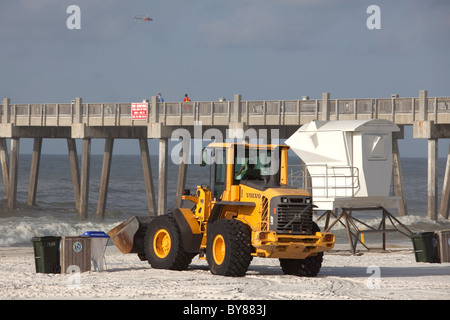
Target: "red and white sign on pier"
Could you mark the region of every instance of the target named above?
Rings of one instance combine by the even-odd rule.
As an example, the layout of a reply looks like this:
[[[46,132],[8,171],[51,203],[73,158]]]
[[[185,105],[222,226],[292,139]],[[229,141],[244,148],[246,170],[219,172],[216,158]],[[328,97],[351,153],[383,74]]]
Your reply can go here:
[[[148,103],[132,103],[131,109],[132,119],[133,120],[145,120],[147,119],[148,111]]]

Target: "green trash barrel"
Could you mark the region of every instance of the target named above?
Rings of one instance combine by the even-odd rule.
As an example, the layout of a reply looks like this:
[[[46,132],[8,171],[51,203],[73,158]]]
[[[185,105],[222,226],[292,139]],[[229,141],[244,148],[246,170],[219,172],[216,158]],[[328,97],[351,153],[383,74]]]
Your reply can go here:
[[[60,241],[61,237],[47,236],[43,237],[33,237],[31,241],[32,241],[34,249],[35,264],[37,273],[61,273],[60,260]]]
[[[420,233],[412,233],[411,238],[413,245],[416,262],[426,262],[435,263],[439,262],[439,257],[437,247],[437,242],[434,236],[434,232],[424,232]]]

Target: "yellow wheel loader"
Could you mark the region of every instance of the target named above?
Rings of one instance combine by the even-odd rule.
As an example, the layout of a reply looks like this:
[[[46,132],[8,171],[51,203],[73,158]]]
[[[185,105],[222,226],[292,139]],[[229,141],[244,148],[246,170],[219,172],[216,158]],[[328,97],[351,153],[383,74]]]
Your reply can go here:
[[[192,203],[192,208],[174,208],[165,215],[159,216],[144,222],[139,223],[132,218],[123,224],[133,225],[125,233],[123,225],[114,228],[109,234],[118,248],[123,252],[135,252],[143,259],[147,259],[152,268],[179,270],[186,270],[195,255],[206,260],[212,274],[237,277],[245,275],[253,257],[278,258],[284,274],[314,277],[320,270],[324,252],[333,248],[335,239],[332,233],[322,233],[312,219],[313,204],[311,194],[305,190],[289,187],[287,165],[289,147],[284,145],[257,145],[241,143],[212,143],[202,151],[202,165],[210,165],[210,185],[198,185],[193,195],[185,194],[182,198]]]

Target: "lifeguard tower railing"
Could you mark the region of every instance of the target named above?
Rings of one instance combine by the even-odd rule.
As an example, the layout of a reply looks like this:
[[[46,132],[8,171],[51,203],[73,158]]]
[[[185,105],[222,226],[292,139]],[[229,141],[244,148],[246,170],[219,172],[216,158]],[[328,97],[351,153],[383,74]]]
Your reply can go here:
[[[330,166],[326,164],[308,165],[308,170],[305,170],[305,165],[293,165],[289,166],[289,170],[288,179],[289,185],[301,187],[308,190],[316,197],[334,198],[339,197],[355,197],[360,188],[359,177],[359,170],[357,167],[349,166]]]

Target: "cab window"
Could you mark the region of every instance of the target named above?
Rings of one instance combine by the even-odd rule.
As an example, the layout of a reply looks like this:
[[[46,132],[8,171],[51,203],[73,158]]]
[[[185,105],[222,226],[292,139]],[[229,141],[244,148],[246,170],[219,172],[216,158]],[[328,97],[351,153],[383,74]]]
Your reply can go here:
[[[213,181],[212,185],[213,187],[213,194],[215,198],[219,199],[225,189],[226,179],[226,167],[225,154],[225,150],[221,148],[215,148],[215,165],[211,166]]]
[[[239,146],[235,148],[234,169],[234,179],[237,183],[242,180],[263,180],[269,177],[270,173],[271,157],[271,150],[264,149],[240,148]]]

